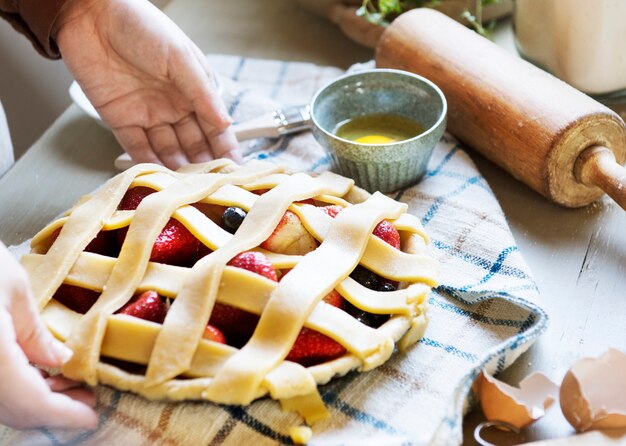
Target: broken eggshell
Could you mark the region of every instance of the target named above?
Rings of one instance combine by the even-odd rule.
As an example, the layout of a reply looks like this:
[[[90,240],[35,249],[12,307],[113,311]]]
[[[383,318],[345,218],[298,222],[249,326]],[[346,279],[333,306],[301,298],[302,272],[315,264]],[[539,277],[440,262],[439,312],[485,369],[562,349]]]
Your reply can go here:
[[[579,432],[594,429],[626,427],[626,354],[616,349],[611,349],[597,358],[587,358],[579,360],[569,370],[565,376],[561,385],[560,394],[561,409],[568,422]]]
[[[538,372],[533,373],[522,380],[518,389],[490,376],[483,371],[479,391],[482,410],[487,420],[504,422],[521,429],[544,415],[547,408],[551,405],[558,394],[558,386],[543,374]]]

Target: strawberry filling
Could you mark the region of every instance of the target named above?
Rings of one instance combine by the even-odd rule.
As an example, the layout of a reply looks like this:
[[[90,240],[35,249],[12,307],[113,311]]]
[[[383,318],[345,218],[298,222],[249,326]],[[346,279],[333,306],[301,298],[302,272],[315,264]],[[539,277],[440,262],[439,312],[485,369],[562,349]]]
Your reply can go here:
[[[171,217],[153,244],[150,261],[181,266],[191,266],[199,259],[211,252],[181,223]],[[207,326],[204,331],[203,338],[241,348],[251,338],[258,323],[259,316],[225,304],[216,303]],[[306,230],[296,214],[287,210],[273,233],[261,246],[273,252],[303,255],[315,249],[319,244]],[[328,336],[303,326],[286,359],[307,366],[318,364],[338,357],[346,353],[346,349]],[[116,312],[163,324],[168,310],[166,300],[155,291],[147,291],[134,297]],[[228,265],[248,270],[276,282],[291,270],[276,271],[267,256],[259,252],[249,251],[235,256]],[[87,313],[101,293],[70,285],[62,285],[53,297],[71,309],[80,313]],[[101,231],[87,247],[87,251],[109,256],[117,256],[126,236],[128,227],[113,231]],[[345,310],[362,322],[375,327],[388,319],[390,315],[372,315],[359,310],[345,301],[339,293],[333,290],[323,298],[327,303]],[[351,276],[367,287],[381,291],[392,291],[397,285],[359,266]],[[144,198],[157,191],[146,187],[137,187],[128,191],[120,203],[119,210],[135,210]],[[381,221],[372,233],[395,248],[400,249],[400,236],[394,226],[386,221]],[[228,226],[229,231],[234,232],[245,217],[245,212],[235,208],[222,214],[222,226]],[[344,208],[334,205],[319,208],[333,218]],[[53,241],[59,236],[60,228],[51,235]],[[316,204],[313,199],[301,201],[310,204]],[[265,190],[252,191],[261,195]]]
[[[374,228],[373,234],[395,248],[400,249],[401,245],[400,236],[398,231],[392,224],[385,220],[383,220]],[[344,209],[340,206],[336,205],[328,205],[320,208],[326,214],[333,218],[334,218]]]
[[[57,289],[53,297],[53,298],[73,311],[84,314],[90,309],[99,297],[101,293],[76,286],[63,284]]]
[[[119,253],[119,248],[116,239],[116,231],[100,231],[92,241],[86,246],[84,251],[111,257],[117,257]],[[51,233],[50,237],[52,244],[58,237],[62,228],[61,227],[56,229]]]
[[[135,296],[126,304],[115,313],[120,314],[125,314],[131,316],[162,324],[167,314],[168,308],[161,296],[155,291],[147,291],[139,295]]]
[[[154,243],[149,261],[179,266],[191,266],[200,258],[206,255],[208,249],[181,223],[174,219],[170,218],[161,232],[157,237]],[[119,210],[135,210],[144,198],[157,191],[150,188],[139,186],[129,190],[122,199],[119,206]],[[117,240],[120,246],[124,243],[128,228],[122,228],[117,231]]]
[[[259,246],[269,251],[283,254],[294,255],[304,255],[316,249],[318,245],[317,241],[305,228],[297,215],[290,211],[286,211],[271,235]]]

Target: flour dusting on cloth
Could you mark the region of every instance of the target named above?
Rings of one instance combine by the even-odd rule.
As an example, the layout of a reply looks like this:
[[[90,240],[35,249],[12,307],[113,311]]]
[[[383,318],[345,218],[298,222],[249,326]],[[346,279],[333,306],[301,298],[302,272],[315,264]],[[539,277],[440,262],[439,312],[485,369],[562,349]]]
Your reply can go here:
[[[422,340],[406,352],[398,353],[378,369],[364,373],[351,373],[319,388],[322,397],[331,412],[331,417],[314,425],[311,445],[442,445],[462,443],[462,417],[468,403],[472,381],[484,367],[491,373],[503,370],[531,345],[546,328],[547,316],[540,306],[538,290],[515,243],[496,198],[460,144],[447,133],[435,150],[424,178],[418,185],[398,191],[390,196],[409,205],[409,212],[419,217],[431,239],[434,254],[441,262],[440,286],[431,292],[429,313],[430,323]],[[22,432],[0,428],[0,444],[23,445],[87,445],[110,444],[141,445],[256,445],[292,444],[288,429],[303,422],[296,414],[282,412],[278,402],[266,398],[247,406],[223,406],[205,402],[172,403],[149,401],[134,395],[101,386],[97,388],[100,428],[94,432],[73,432],[44,429]],[[344,73],[338,69],[303,63],[272,61],[212,55],[208,58],[221,76],[228,108],[235,121],[243,121],[282,106],[306,104],[320,87]],[[330,168],[330,159],[309,132],[276,140],[261,139],[244,143],[246,159],[262,159],[285,165],[294,170],[321,172]]]

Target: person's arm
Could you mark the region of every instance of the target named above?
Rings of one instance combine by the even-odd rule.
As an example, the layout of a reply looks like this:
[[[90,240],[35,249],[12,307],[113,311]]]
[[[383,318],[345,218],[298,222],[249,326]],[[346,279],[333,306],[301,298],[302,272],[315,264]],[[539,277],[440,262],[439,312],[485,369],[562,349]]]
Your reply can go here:
[[[231,120],[217,89],[213,72],[201,51],[168,17],[146,0],[0,0],[0,7],[3,17],[9,16],[13,24],[26,31],[37,47],[49,57],[61,55],[65,63],[103,119],[112,129],[119,142],[135,161],[160,163],[174,169],[189,162],[203,162],[214,158],[228,157],[241,162],[241,152],[230,126]]]
[[[69,0],[0,0],[0,16],[6,20],[18,31],[30,39],[33,45],[38,52],[46,57],[53,59],[57,59],[61,56],[55,42],[51,39],[52,28],[63,6]]]
[[[0,242],[0,358],[0,423],[15,428],[53,427],[76,428],[95,428],[98,422],[96,413],[91,409],[95,404],[95,396],[75,382],[60,376],[50,377],[29,364],[30,362],[47,367],[59,367],[71,357],[72,352],[54,338],[43,324],[36,309],[25,271]]]
[[[230,127],[231,121],[217,88],[213,72],[201,51],[172,21],[147,0],[71,0],[65,4],[53,29],[53,36],[68,67],[105,122],[111,127],[118,140],[136,162],[160,162],[174,169],[188,162],[202,162],[225,156],[240,161],[239,147]]]

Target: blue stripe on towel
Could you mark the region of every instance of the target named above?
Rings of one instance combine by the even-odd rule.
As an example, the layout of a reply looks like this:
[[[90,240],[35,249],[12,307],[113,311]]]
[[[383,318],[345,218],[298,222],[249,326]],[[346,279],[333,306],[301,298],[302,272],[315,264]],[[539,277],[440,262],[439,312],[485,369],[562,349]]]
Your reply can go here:
[[[449,353],[466,360],[470,362],[473,362],[477,360],[477,355],[463,351],[452,345],[448,344],[443,344],[431,338],[423,337],[419,342],[426,345],[433,347],[442,349]]]
[[[492,261],[457,249],[453,246],[439,240],[432,239],[432,244],[437,248],[476,266],[480,267],[486,270],[491,269],[493,265]],[[530,277],[523,271],[517,268],[502,265],[498,270],[498,274],[506,276],[511,276],[523,279],[530,279]]]
[[[442,205],[449,199],[460,194],[470,186],[479,183],[485,180],[479,175],[470,178],[455,190],[443,196],[437,198],[432,205],[425,215],[422,219],[422,224],[425,226],[432,220]]]
[[[520,320],[507,319],[503,319],[488,317],[482,314],[460,308],[456,305],[447,303],[444,301],[433,296],[429,301],[430,305],[436,306],[447,311],[452,312],[460,316],[466,317],[481,323],[489,325],[512,327],[513,328],[520,328],[524,325],[524,321]]]
[[[48,439],[53,446],[63,446],[63,443],[62,443],[57,439],[55,435],[46,428],[40,428],[39,431],[41,433]]]
[[[505,298],[514,303],[519,304],[523,302],[528,303],[523,299],[521,299],[511,293],[518,291],[528,290],[537,291],[537,286],[533,282],[528,284],[519,286],[508,289],[503,289],[498,291],[490,290],[477,290],[459,291],[459,289],[451,286],[441,285],[437,287],[437,291],[445,293],[465,304],[471,305],[484,300],[496,298]]]
[[[330,391],[323,392],[322,398],[325,404],[338,410],[349,417],[359,422],[370,426],[378,430],[394,434],[400,434],[395,428],[384,421],[376,418],[350,405],[339,398],[337,393]]]
[[[492,265],[487,274],[480,279],[477,283],[465,286],[459,289],[459,291],[466,291],[477,286],[485,283],[498,273],[502,267],[504,262],[509,254],[513,252],[517,252],[518,250],[517,246],[509,246],[501,251],[496,260]]]
[[[263,160],[276,157],[286,151],[288,147],[291,140],[291,137],[286,136],[282,136],[275,148],[268,152],[264,152],[260,153],[256,156],[256,159]]]
[[[251,428],[256,432],[262,435],[284,444],[290,445],[294,444],[289,436],[280,434],[248,413],[245,407],[233,405],[220,405],[219,407],[226,411],[234,418]]]
[[[330,159],[330,155],[326,154],[325,156],[319,159],[314,163],[311,166],[308,170],[312,172],[313,172],[320,167],[324,166],[330,163],[331,157]]]
[[[239,60],[237,67],[235,69],[231,78],[234,81],[238,81],[243,70],[244,66],[246,62],[246,58],[242,57]]]
[[[504,354],[502,354],[498,359],[497,365],[496,367],[495,374],[497,374],[504,370],[506,362],[506,358]]]
[[[470,177],[463,175],[459,173],[446,171],[441,171],[435,176],[440,177],[444,177],[454,179],[460,181],[467,181]],[[493,195],[493,193],[487,184],[483,182],[478,183],[474,185],[480,188]]]
[[[431,177],[437,175],[443,168],[453,157],[460,149],[460,146],[457,142],[443,159],[438,166],[431,170],[427,171],[426,176]]]
[[[228,112],[231,117],[234,115],[238,108],[240,104],[242,99],[249,91],[250,90],[244,89],[237,93],[233,99],[233,100],[228,109]]]
[[[278,96],[282,87],[289,65],[287,61],[283,61],[280,66],[277,78],[275,82],[270,96],[272,99],[276,99]]]

